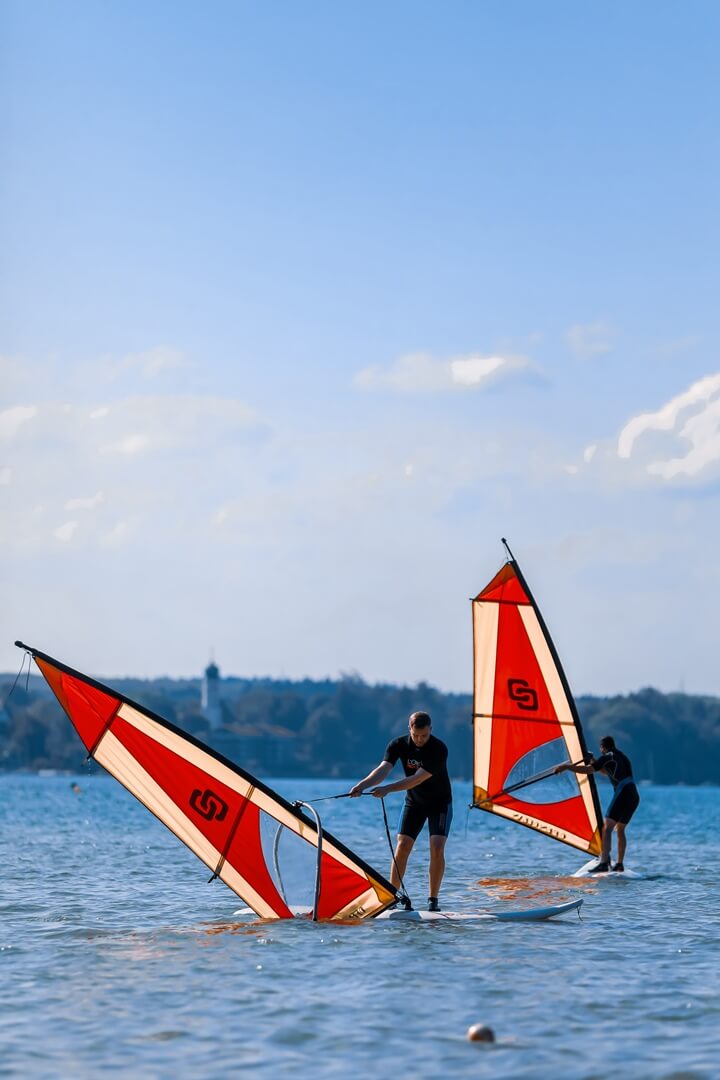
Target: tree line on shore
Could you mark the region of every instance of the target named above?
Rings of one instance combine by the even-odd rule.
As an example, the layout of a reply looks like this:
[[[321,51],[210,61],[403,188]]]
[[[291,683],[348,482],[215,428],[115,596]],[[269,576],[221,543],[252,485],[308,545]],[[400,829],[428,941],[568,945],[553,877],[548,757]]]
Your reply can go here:
[[[284,775],[361,777],[381,759],[387,741],[405,732],[409,713],[420,709],[431,713],[434,732],[448,744],[450,772],[455,779],[470,779],[472,767],[471,728],[472,701],[470,695],[445,693],[422,682],[416,686],[370,685],[354,675],[332,681],[224,678],[220,684],[223,729],[231,747],[252,747],[252,764],[259,775],[271,776],[281,759]],[[627,695],[578,697],[577,704],[589,748],[596,751],[600,737],[609,733],[631,758],[637,779],[662,784],[720,784],[720,698],[663,692],[648,688]],[[11,689],[14,678],[0,675],[0,767],[3,771],[53,769],[77,772],[84,766],[85,751],[54,696],[40,677],[34,676]],[[213,743],[213,734],[200,705],[200,679],[174,680],[165,678],[152,680],[116,679],[113,684],[120,692],[198,738]],[[282,759],[275,752],[279,739],[282,743]]]

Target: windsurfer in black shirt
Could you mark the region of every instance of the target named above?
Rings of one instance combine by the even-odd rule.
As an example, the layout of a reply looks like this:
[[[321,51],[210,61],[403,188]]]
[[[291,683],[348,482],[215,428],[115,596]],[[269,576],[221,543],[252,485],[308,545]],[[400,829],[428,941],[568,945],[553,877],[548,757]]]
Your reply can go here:
[[[439,911],[438,895],[445,867],[444,850],[452,819],[452,792],[447,767],[447,746],[432,734],[430,716],[424,712],[414,712],[409,718],[409,735],[395,739],[388,744],[382,762],[367,776],[352,788],[349,794],[352,798],[361,795],[367,788],[371,788],[370,794],[380,798],[394,791],[405,791],[405,801],[398,829],[397,843],[390,875],[391,883],[397,888],[405,871],[410,853],[421,830],[427,820],[430,837],[429,889],[428,910]],[[398,760],[402,762],[405,778],[392,783],[376,786],[387,777]]]
[[[554,773],[569,771],[586,774],[601,772],[609,778],[613,786],[613,797],[605,816],[600,861],[588,872],[593,873],[608,872],[611,868],[610,862],[612,835],[616,831],[618,860],[612,868],[614,871],[623,871],[626,842],[625,830],[639,804],[639,794],[633,777],[632,766],[627,756],[616,748],[613,737],[607,736],[600,740],[601,756],[585,765],[566,763],[557,766]]]

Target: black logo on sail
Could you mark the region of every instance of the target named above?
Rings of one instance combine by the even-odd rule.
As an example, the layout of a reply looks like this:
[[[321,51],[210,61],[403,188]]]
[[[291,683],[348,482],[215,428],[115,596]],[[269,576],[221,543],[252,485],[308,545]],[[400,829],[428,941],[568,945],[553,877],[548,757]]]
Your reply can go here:
[[[510,699],[518,704],[518,708],[529,711],[536,711],[538,708],[538,696],[535,690],[523,679],[508,679],[508,691]]]
[[[203,790],[197,789],[192,792],[189,802],[192,808],[205,819],[209,821],[213,820],[222,821],[226,816],[228,809],[228,804],[219,796],[210,789]]]

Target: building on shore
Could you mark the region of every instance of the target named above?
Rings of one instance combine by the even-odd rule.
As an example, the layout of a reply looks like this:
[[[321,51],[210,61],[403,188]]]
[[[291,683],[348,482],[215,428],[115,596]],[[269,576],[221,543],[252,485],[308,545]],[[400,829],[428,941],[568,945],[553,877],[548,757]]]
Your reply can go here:
[[[206,741],[211,748],[250,772],[277,775],[292,771],[296,758],[297,734],[283,726],[264,721],[249,723],[243,721],[242,711],[242,695],[229,702],[222,695],[222,681],[218,665],[212,659],[204,671],[201,689],[201,712],[208,726]]]

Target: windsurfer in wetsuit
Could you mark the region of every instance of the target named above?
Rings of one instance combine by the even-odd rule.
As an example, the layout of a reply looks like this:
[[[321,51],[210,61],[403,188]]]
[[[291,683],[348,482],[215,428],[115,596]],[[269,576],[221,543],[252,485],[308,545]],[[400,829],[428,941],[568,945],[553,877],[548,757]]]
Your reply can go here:
[[[394,791],[405,791],[405,800],[398,828],[397,842],[389,880],[397,888],[404,873],[411,850],[424,824],[428,822],[430,850],[428,911],[440,911],[438,896],[445,867],[444,850],[452,819],[452,792],[447,767],[448,747],[432,734],[431,716],[424,712],[414,712],[409,718],[409,734],[392,740],[387,746],[383,760],[372,772],[350,790],[350,797],[358,797],[367,788],[371,788],[370,794],[380,798]],[[406,778],[392,783],[373,787],[386,778],[397,761],[401,761]]]
[[[631,763],[627,756],[616,748],[613,737],[607,736],[600,740],[601,756],[586,765],[575,765],[571,763],[563,763],[555,768],[555,773],[569,770],[578,773],[588,774],[600,771],[609,778],[613,786],[613,797],[605,816],[600,861],[588,872],[593,873],[604,873],[610,870],[611,843],[613,831],[617,833],[617,848],[618,860],[612,868],[615,871],[623,871],[626,848],[625,830],[639,804],[639,794],[633,776]]]

